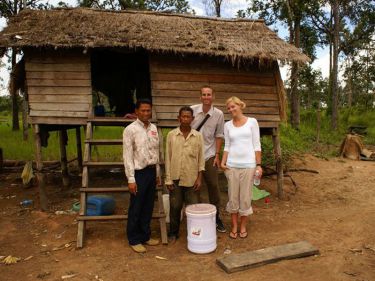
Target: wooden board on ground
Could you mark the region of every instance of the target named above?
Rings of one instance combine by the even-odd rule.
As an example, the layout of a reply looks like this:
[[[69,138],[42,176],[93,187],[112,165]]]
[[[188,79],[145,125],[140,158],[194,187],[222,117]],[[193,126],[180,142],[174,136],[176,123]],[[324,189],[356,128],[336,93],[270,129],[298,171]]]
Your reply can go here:
[[[224,269],[227,273],[231,273],[248,269],[259,266],[276,262],[281,260],[299,258],[319,254],[319,250],[306,241],[301,241],[299,242],[270,247],[253,251],[230,255],[219,258],[216,260],[218,265]]]

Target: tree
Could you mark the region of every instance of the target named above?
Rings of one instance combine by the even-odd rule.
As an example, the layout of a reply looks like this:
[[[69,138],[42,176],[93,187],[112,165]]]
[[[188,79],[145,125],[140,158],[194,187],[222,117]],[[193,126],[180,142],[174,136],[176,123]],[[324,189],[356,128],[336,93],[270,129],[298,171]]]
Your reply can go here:
[[[44,9],[50,7],[47,3],[43,3],[38,0],[2,0],[0,3],[0,17],[3,17],[8,20],[11,17],[17,15],[23,8],[26,3],[26,7],[38,9]],[[19,103],[18,101],[19,97],[16,89],[11,82],[10,93],[12,101],[12,130],[19,130]],[[10,56],[11,70],[11,80],[13,78],[17,61],[17,52],[18,52],[16,48],[12,48]]]
[[[203,3],[205,7],[207,16],[208,15],[211,16],[221,17],[221,12],[223,4],[226,1],[224,0],[203,0]]]
[[[309,16],[312,26],[321,34],[326,38],[330,47],[330,68],[331,118],[331,126],[334,130],[338,127],[339,85],[338,81],[339,65],[339,56],[342,51],[346,51],[346,55],[355,50],[361,48],[360,46],[370,41],[374,33],[375,23],[375,1],[353,0],[320,0],[318,1],[309,1]]]
[[[306,23],[307,1],[301,0],[277,0],[275,1],[253,0],[246,12],[249,16],[256,14],[260,17],[265,19],[267,25],[271,25],[277,23],[285,24],[288,28],[289,32],[289,42],[299,49],[302,48],[310,57],[315,58],[315,48],[318,41],[316,35]],[[298,130],[300,123],[300,99],[298,91],[298,73],[300,67],[298,63],[294,62],[292,64],[290,80],[291,78],[290,88],[291,118],[291,125]],[[239,15],[244,14],[240,10]]]
[[[363,105],[366,107],[373,107],[374,103],[375,87],[375,42],[373,41],[351,53],[345,58],[345,70],[343,76],[345,80],[344,95],[344,102],[349,108],[353,105]]]
[[[103,9],[120,10],[133,9],[146,10],[161,11],[165,12],[182,13],[192,13],[192,11],[187,0],[79,0],[78,5],[82,7],[90,7]]]

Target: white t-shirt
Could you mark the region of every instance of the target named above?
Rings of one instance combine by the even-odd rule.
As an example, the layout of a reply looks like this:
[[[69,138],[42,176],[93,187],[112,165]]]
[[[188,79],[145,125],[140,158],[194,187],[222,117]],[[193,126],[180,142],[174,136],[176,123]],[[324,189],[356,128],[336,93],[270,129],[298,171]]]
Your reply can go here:
[[[255,168],[256,164],[255,151],[261,151],[260,136],[258,121],[254,118],[247,118],[246,123],[240,127],[235,127],[232,120],[225,123],[224,130],[225,144],[224,151],[228,152],[228,156],[226,165],[229,167],[238,168]]]

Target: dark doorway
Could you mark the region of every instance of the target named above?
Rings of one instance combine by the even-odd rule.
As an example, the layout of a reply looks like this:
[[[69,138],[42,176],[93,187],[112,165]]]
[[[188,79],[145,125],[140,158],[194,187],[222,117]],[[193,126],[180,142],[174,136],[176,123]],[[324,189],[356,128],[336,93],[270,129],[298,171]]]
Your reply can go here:
[[[129,113],[133,113],[136,100],[142,98],[147,98],[151,99],[150,74],[149,69],[149,62],[147,53],[141,51],[133,52],[118,50],[96,50],[92,53],[91,60],[92,86],[94,92],[99,92],[105,95],[108,99],[109,108],[105,108],[105,112],[111,112],[111,116],[121,117]],[[94,105],[98,106],[101,102],[100,98],[93,97],[96,102]]]

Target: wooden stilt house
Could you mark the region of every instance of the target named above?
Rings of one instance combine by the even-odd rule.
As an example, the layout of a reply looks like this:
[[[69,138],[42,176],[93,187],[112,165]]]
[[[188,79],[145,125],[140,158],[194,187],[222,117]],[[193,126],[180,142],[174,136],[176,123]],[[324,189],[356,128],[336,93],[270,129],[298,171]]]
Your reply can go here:
[[[43,134],[51,130],[62,130],[107,123],[123,125],[127,120],[122,116],[133,111],[134,98],[147,97],[153,100],[156,121],[159,127],[173,127],[177,125],[176,117],[179,106],[199,103],[200,88],[204,85],[210,85],[215,91],[215,105],[226,113],[225,100],[231,96],[237,96],[247,103],[245,113],[256,118],[260,125],[262,134],[272,135],[278,172],[278,192],[282,195],[282,178],[281,153],[278,127],[286,114],[285,93],[279,70],[278,61],[306,62],[310,59],[293,46],[283,41],[260,20],[234,19],[223,19],[140,11],[108,11],[88,9],[59,9],[47,11],[24,10],[10,20],[7,27],[0,33],[0,52],[12,47],[24,54],[17,73],[24,76],[24,86],[29,108],[29,121],[34,126],[36,148],[37,174],[39,179],[42,207],[47,208],[44,196],[41,151]],[[107,96],[115,118],[95,116],[94,92],[100,92]],[[96,165],[90,162],[89,156],[85,155],[83,166]],[[91,134],[87,131],[85,147],[89,149]],[[64,156],[64,133],[61,137],[61,151]],[[66,159],[62,159],[63,176],[66,171]],[[78,160],[82,158],[79,149]],[[88,187],[83,179],[83,187]],[[84,170],[83,177],[87,177]]]

